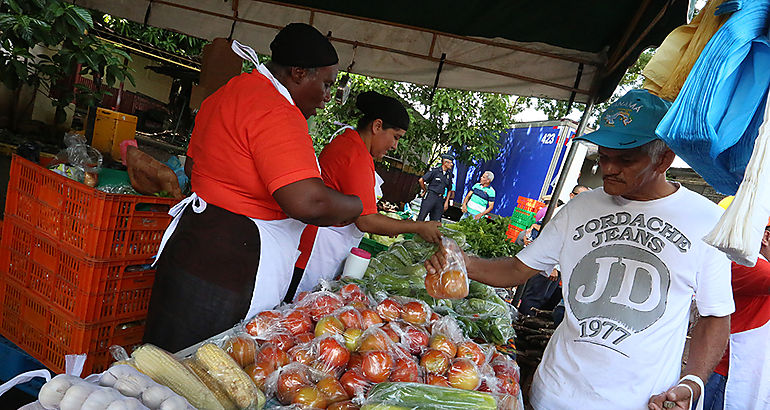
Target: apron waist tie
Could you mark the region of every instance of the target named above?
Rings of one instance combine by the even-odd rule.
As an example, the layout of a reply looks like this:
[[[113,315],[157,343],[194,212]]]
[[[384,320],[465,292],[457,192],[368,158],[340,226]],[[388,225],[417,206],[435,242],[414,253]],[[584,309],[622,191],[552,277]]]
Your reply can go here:
[[[158,252],[152,264],[153,268],[156,265],[168,241],[174,232],[186,208],[191,204],[194,212],[201,213],[205,211],[207,204],[203,199],[193,192],[190,196],[183,199],[169,210],[168,214],[174,218],[164,232]]]

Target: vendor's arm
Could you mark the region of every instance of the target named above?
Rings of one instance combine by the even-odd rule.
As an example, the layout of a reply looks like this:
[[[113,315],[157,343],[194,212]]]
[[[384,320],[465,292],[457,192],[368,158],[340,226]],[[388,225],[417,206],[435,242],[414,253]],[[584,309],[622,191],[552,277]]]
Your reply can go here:
[[[320,178],[308,178],[287,185],[276,190],[273,195],[276,201],[288,216],[308,224],[319,226],[346,225],[353,222],[361,213],[363,208],[360,198],[354,195],[344,195],[326,186]]]
[[[701,316],[693,329],[690,344],[687,363],[683,375],[694,375],[706,382],[723,355],[728,343],[730,332],[730,317]],[[649,409],[662,410],[664,401],[671,401],[676,403],[676,409],[689,409],[690,391],[685,387],[676,385],[666,392],[652,397],[649,402]],[[702,393],[699,386],[694,382],[687,380],[683,382],[693,390],[694,397],[701,397]]]
[[[193,158],[188,155],[185,160],[184,168],[184,172],[187,177],[191,178],[193,166],[194,164]]]
[[[420,222],[409,220],[399,220],[377,213],[372,213],[367,215],[363,215],[358,218],[355,223],[360,231],[381,235],[394,236],[403,233],[416,233],[428,242],[437,243],[441,242],[441,234],[438,229],[440,222],[434,221],[428,221]]]
[[[463,200],[461,208],[462,212],[464,213],[468,212],[467,209],[467,205],[470,199],[473,194],[473,192],[472,190],[468,192],[468,193]]]
[[[445,212],[448,208],[449,206],[450,196],[451,198],[454,192],[450,190],[447,194],[445,200],[444,206],[444,210]]]

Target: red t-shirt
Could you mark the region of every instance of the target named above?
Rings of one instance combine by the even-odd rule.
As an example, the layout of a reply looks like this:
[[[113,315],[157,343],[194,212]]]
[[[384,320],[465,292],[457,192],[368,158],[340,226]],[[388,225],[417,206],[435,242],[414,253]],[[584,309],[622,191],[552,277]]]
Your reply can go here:
[[[322,151],[319,157],[323,180],[326,185],[346,195],[357,195],[363,203],[362,215],[372,214],[377,212],[375,192],[374,162],[372,157],[358,132],[352,129],[348,129],[333,139]],[[304,269],[310,256],[318,227],[308,226],[305,230],[300,241],[299,249],[302,253],[295,266]]]
[[[271,195],[283,186],[308,178],[319,178],[320,174],[306,120],[298,108],[281,95],[268,78],[255,70],[235,77],[204,101],[196,119],[187,154],[194,160],[191,179],[192,189],[207,202],[241,215],[264,220],[286,219],[286,215]]]
[[[754,267],[747,267],[732,263],[732,283],[735,311],[731,317],[731,334],[761,327],[770,321],[770,263],[760,257]],[[729,348],[714,371],[724,376],[728,375],[729,361]]]

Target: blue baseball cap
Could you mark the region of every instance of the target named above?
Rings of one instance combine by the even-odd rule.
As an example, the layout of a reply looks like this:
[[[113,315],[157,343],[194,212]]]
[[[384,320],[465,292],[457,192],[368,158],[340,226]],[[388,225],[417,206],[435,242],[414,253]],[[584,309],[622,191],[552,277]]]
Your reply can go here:
[[[657,139],[655,131],[658,124],[665,115],[672,103],[641,89],[636,89],[628,92],[622,97],[608,107],[602,114],[599,121],[599,130],[575,138],[588,141],[602,147],[614,149],[629,149],[638,147]]]

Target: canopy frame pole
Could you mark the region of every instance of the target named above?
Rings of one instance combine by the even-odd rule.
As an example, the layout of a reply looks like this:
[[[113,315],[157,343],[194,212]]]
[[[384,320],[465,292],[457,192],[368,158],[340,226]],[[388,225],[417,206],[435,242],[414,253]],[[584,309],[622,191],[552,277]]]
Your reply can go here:
[[[552,198],[549,204],[545,215],[541,224],[541,229],[550,221],[556,209],[560,195],[566,182],[568,171],[571,166],[576,154],[578,144],[580,144],[574,140],[583,134],[589,117],[594,105],[595,95],[590,95],[590,96],[578,126],[569,151],[565,159],[562,164],[560,171],[560,175],[556,186],[552,194]]]
[[[432,89],[430,94],[430,98],[431,104],[435,95],[436,90],[437,90],[440,78],[440,75],[442,71],[444,63],[446,59],[446,53],[442,53],[441,59],[440,59],[436,74],[436,75]]]

